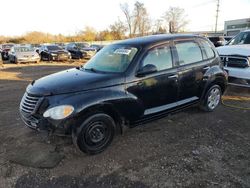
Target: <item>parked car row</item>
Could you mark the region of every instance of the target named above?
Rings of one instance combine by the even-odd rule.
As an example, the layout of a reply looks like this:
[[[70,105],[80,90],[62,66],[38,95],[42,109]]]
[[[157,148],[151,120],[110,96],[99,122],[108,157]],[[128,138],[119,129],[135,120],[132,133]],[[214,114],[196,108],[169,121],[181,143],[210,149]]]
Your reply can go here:
[[[103,48],[103,45],[96,45],[98,44],[91,45],[87,44],[89,43],[79,42],[73,42],[71,43],[42,44],[28,44],[24,45],[16,44],[4,44],[0,45],[1,58],[6,61],[7,60],[12,63],[36,62],[41,61],[39,60],[46,61],[66,61],[72,58],[73,59],[89,59],[93,57],[99,50]]]

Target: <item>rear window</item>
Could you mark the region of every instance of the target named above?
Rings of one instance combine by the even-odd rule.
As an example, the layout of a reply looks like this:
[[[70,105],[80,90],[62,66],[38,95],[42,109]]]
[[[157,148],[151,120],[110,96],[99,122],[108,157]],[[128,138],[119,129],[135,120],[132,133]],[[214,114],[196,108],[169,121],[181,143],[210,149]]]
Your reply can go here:
[[[180,65],[184,65],[193,63],[197,62],[202,61],[202,55],[201,50],[198,44],[192,41],[187,41],[183,42],[177,42],[176,47],[179,58],[179,63]]]

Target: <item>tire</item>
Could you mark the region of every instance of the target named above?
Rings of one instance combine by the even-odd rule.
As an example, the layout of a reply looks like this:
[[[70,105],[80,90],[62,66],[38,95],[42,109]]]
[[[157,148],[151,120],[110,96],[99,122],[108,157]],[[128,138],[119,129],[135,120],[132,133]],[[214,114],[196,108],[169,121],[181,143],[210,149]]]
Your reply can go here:
[[[214,111],[220,103],[221,101],[222,92],[220,86],[218,85],[213,85],[207,92],[203,101],[202,100],[201,109],[205,111],[210,112]]]
[[[19,64],[19,63],[16,58],[17,57],[13,57],[13,63],[18,64]]]
[[[96,113],[96,114],[88,116],[83,122],[80,126],[72,130],[72,135],[73,143],[77,146],[79,150],[85,153],[92,155],[97,154],[105,150],[111,143],[114,137],[115,133],[115,123],[113,119],[108,115],[103,113]]]

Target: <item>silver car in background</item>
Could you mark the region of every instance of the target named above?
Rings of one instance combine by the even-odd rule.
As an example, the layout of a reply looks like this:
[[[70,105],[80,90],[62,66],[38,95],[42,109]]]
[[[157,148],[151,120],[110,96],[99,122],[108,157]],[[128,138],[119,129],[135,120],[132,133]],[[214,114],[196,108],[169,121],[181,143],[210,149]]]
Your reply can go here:
[[[22,63],[26,63],[31,62],[38,63],[40,61],[40,57],[38,53],[35,50],[35,49],[28,45],[26,46],[16,46],[12,47],[9,53],[9,61],[12,63],[17,63],[15,64]]]

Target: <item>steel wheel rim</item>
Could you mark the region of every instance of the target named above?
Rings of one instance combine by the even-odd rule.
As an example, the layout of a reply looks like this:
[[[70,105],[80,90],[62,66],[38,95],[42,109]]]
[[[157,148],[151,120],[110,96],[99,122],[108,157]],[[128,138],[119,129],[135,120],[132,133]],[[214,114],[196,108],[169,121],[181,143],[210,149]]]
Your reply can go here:
[[[220,101],[221,96],[220,91],[218,88],[213,88],[210,92],[208,96],[208,107],[213,110],[214,109],[217,107]]]
[[[104,122],[100,121],[98,121],[91,123],[91,124],[86,131],[85,136],[85,141],[89,146],[96,147],[100,147],[106,143],[109,138],[110,134],[108,130],[107,126]]]

